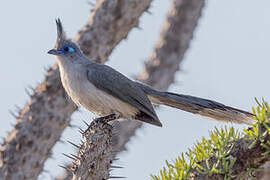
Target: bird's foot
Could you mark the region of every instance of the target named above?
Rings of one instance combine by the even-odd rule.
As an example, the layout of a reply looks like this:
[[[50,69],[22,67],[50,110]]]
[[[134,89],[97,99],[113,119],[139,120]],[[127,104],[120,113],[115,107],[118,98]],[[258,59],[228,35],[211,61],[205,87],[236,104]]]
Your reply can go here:
[[[96,125],[101,124],[104,126],[110,126],[111,129],[112,127],[108,122],[112,121],[119,118],[120,115],[118,114],[111,114],[109,115],[97,118],[95,118],[88,128],[85,130],[83,134],[87,134],[85,133],[90,130],[91,127]]]
[[[119,118],[119,115],[115,114],[111,114],[106,116],[105,116],[94,119],[94,121],[98,121],[103,123],[107,123],[111,121]]]

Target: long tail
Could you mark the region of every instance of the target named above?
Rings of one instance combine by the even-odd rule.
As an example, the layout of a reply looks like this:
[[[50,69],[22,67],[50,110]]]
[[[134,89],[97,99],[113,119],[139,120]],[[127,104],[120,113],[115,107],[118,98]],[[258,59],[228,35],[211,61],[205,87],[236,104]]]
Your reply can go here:
[[[143,84],[138,85],[143,89],[148,96],[152,103],[161,105],[165,105],[180,109],[189,112],[210,118],[216,120],[226,122],[231,122],[241,124],[247,124],[254,123],[254,114],[241,110],[228,106],[222,104],[214,101],[196,97],[187,95],[183,95],[167,92],[161,92],[153,89]]]

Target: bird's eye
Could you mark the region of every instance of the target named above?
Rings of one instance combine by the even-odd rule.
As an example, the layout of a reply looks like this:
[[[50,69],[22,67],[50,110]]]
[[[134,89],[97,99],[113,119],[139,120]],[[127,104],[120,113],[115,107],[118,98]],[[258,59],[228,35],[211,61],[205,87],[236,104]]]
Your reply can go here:
[[[68,49],[70,48],[66,47],[65,46],[64,51],[68,52],[70,50]]]
[[[75,52],[75,49],[72,47],[68,46],[64,46],[63,49],[64,53]]]

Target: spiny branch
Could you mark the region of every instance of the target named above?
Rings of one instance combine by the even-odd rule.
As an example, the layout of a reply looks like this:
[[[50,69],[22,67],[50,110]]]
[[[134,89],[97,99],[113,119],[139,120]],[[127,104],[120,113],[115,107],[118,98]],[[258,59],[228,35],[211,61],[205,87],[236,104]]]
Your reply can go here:
[[[193,36],[194,31],[197,26],[198,21],[202,13],[203,8],[206,0],[174,0],[172,4],[158,41],[150,59],[146,62],[145,69],[142,74],[137,77],[138,80],[147,84],[160,90],[167,90],[170,85],[174,82],[174,76],[179,68],[179,64],[183,61],[186,50],[188,49]],[[125,150],[125,146],[128,141],[135,135],[137,129],[138,129],[142,126],[142,122],[131,120],[128,120],[120,122],[117,128],[119,133],[113,138],[114,142],[115,148],[121,151]]]
[[[114,153],[112,143],[112,130],[113,126],[103,122],[94,120],[90,125],[87,130],[87,131],[83,133],[84,141],[80,147],[78,151],[78,156],[72,155],[74,156],[65,155],[69,158],[73,160],[73,164],[71,169],[73,173],[73,180],[79,179],[83,180],[94,179],[109,179],[110,175],[109,174],[109,169],[118,167],[111,165],[113,161],[114,157]]]
[[[30,98],[25,106],[20,113],[20,117],[16,117],[17,119],[14,129],[9,133],[0,149],[0,179],[36,179],[41,172],[43,168],[44,163],[50,155],[52,148],[59,139],[63,131],[70,123],[70,117],[77,108],[66,96],[61,84],[58,67],[55,65],[49,69],[43,82],[33,90],[33,94],[30,93]],[[89,21],[79,33],[75,39],[80,45],[85,54],[94,60],[101,62],[105,62],[113,49],[122,39],[126,38],[130,30],[138,24],[139,18],[144,11],[147,10],[152,0],[139,0],[121,1],[99,0],[91,14]]]

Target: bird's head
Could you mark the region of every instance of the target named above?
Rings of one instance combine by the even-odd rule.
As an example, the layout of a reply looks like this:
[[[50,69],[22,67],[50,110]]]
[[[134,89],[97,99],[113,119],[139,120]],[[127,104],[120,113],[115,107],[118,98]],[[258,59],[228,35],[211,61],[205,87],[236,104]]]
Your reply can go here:
[[[58,19],[56,20],[57,32],[57,38],[55,46],[55,48],[48,51],[48,54],[50,54],[58,56],[58,59],[67,59],[74,61],[71,59],[76,59],[76,57],[81,56],[82,56],[82,53],[78,45],[70,40],[67,39],[61,22],[60,19]]]

